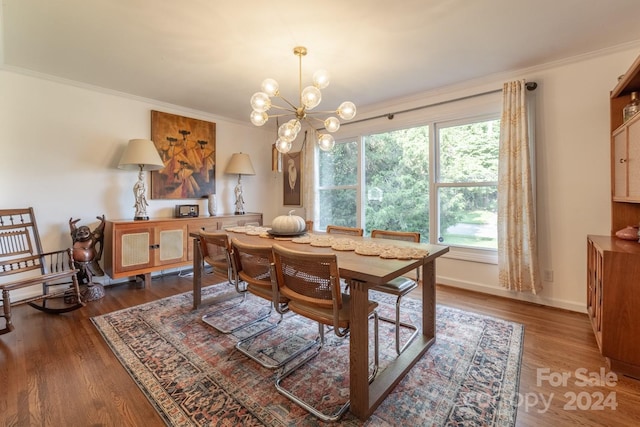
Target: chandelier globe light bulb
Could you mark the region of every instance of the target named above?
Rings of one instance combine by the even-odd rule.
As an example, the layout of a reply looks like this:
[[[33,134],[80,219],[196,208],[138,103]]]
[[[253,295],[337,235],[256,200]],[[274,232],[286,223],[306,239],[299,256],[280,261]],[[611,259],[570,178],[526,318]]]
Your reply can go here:
[[[269,97],[278,96],[279,94],[279,85],[277,81],[271,78],[268,78],[263,81],[261,86],[262,92],[266,93]]]
[[[287,141],[280,138],[278,138],[275,144],[276,146],[276,150],[284,154],[288,153],[291,149],[292,147],[292,143],[291,141]]]
[[[290,122],[286,122],[279,127],[278,131],[278,135],[280,139],[291,142],[297,137],[297,134],[295,125],[291,124]]]
[[[313,80],[314,86],[318,88],[318,89],[322,89],[327,88],[330,82],[330,75],[327,70],[321,69],[316,71],[313,75]]]
[[[291,119],[288,123],[294,128],[294,131],[296,135],[300,132],[301,128],[301,124],[299,120],[295,119]]]
[[[344,101],[339,107],[337,111],[337,112],[339,116],[340,117],[345,120],[350,120],[354,118],[356,114],[356,107],[353,103],[349,101]]]
[[[319,134],[318,136],[318,140],[319,148],[324,151],[329,151],[333,149],[335,145],[335,140],[332,135],[326,134]]]
[[[271,107],[271,101],[267,93],[263,92],[256,92],[251,99],[251,105],[254,111],[260,112],[264,112],[268,111]]]
[[[340,124],[339,120],[335,117],[328,117],[324,122],[324,126],[327,131],[332,133],[336,132],[339,128]]]
[[[302,99],[301,101],[307,110],[311,110],[316,107],[320,103],[322,98],[320,90],[314,86],[308,86],[302,90]]]
[[[261,112],[254,110],[253,110],[250,116],[251,122],[256,126],[261,126],[265,124],[268,120],[268,116],[266,112]]]

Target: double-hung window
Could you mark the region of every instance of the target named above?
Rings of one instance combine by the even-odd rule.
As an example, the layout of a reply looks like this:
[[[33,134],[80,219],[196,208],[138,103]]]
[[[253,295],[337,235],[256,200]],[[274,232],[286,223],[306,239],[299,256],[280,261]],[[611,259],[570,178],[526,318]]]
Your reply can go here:
[[[459,117],[449,116],[442,120],[415,119],[402,128],[397,121],[395,129],[387,131],[377,126],[375,132],[359,131],[357,136],[337,142],[335,148],[328,152],[318,151],[316,177],[319,204],[316,208],[319,229],[323,229],[329,224],[363,227],[367,236],[373,229],[420,231],[423,242],[440,243],[466,251],[497,249],[497,200],[498,146],[500,127],[499,113],[494,103],[484,114],[475,110]]]
[[[360,153],[358,140],[341,141],[330,151],[324,151],[318,150],[319,154],[317,164],[318,176],[316,181],[318,186],[319,218],[314,219],[318,224],[318,228],[324,230],[328,224],[353,227],[358,224],[359,210],[358,200],[360,191],[359,178],[359,171]]]
[[[436,178],[433,183],[436,196],[435,207],[438,223],[436,238],[437,242],[452,246],[459,246],[497,249],[497,204],[498,154],[500,123],[499,118],[489,117],[471,121],[465,120],[452,123],[436,124],[436,141],[433,148],[436,154]]]

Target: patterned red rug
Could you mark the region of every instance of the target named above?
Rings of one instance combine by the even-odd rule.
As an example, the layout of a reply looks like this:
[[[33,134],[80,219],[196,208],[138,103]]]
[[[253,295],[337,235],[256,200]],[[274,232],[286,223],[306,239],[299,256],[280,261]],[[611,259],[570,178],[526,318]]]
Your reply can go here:
[[[190,292],[93,318],[93,322],[123,365],[169,426],[306,426],[325,425],[277,392],[274,386],[275,371],[264,368],[234,349],[236,342],[251,331],[246,330],[230,335],[221,334],[201,320],[213,307],[191,310],[192,298]],[[367,421],[363,423],[347,412],[340,422],[343,426],[365,426],[429,425],[436,426],[515,426],[520,366],[524,330],[522,325],[442,306],[437,306],[437,341]],[[327,332],[328,341],[318,357],[286,379],[285,385],[326,407],[338,406],[348,399],[348,340]],[[278,360],[282,353],[315,338],[317,325],[298,316],[286,316],[278,327],[250,343],[249,347],[266,349],[259,353],[261,358]],[[380,370],[395,356],[393,326],[380,321]],[[228,324],[244,321],[243,316],[265,309],[263,300],[250,296],[240,309],[228,310],[220,319]],[[381,315],[392,316],[394,307],[385,295],[372,293],[371,297],[379,301]],[[413,318],[420,308],[418,301],[406,297],[401,312]],[[229,285],[213,285],[203,290],[204,296],[230,291]],[[269,321],[278,320],[274,314]]]

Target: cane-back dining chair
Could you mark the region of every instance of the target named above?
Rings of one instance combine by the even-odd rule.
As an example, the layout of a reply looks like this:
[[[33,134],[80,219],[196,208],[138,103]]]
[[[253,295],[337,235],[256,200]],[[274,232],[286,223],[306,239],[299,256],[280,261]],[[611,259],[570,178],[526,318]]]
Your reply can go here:
[[[235,288],[228,292],[223,293],[211,300],[212,304],[221,304],[222,306],[215,310],[207,313],[202,318],[203,321],[224,334],[232,333],[237,328],[231,328],[219,319],[220,314],[240,305],[246,298],[246,289],[243,285],[243,283],[236,280],[232,264],[232,251],[228,235],[224,232],[209,232],[201,231],[199,234],[199,249],[201,253],[203,264],[211,266],[214,271],[226,275],[227,279],[227,284],[231,285]],[[238,298],[240,299],[232,305],[225,302]]]
[[[395,347],[398,355],[402,353],[418,334],[418,327],[413,324],[401,321],[400,316],[401,299],[412,291],[417,288],[420,278],[420,267],[416,271],[416,275],[415,279],[402,276],[394,279],[387,283],[373,287],[372,290],[374,290],[396,296],[395,313],[395,320],[380,316],[380,320],[395,324]],[[408,241],[420,243],[420,232],[414,232],[394,231],[374,229],[371,232],[371,238],[379,238]],[[413,331],[405,343],[401,346],[400,341],[401,327],[405,327]]]
[[[332,327],[335,334],[340,337],[345,337],[349,331],[350,296],[341,292],[337,256],[333,253],[312,253],[293,250],[274,243],[273,247],[274,261],[272,274],[275,294],[289,298],[288,306],[291,311],[314,321],[318,322],[319,343],[315,351],[293,366],[281,371],[276,378],[276,389],[281,393],[323,421],[337,421],[349,407],[350,399],[337,410],[330,414],[324,413],[287,389],[282,384],[282,380],[312,359],[320,354],[324,341],[324,333],[325,325]],[[369,318],[373,317],[375,332],[374,369],[368,380],[372,381],[378,370],[378,331],[377,302],[369,301],[368,308]],[[325,357],[333,357],[329,353]]]
[[[267,301],[270,309],[258,313],[237,329],[247,327],[270,317],[274,307],[278,314],[278,320],[274,322],[266,322],[266,326],[261,328],[237,342],[236,349],[264,367],[270,369],[275,369],[280,367],[292,360],[300,354],[310,348],[315,343],[292,350],[289,354],[283,355],[278,361],[264,356],[262,348],[258,348],[252,344],[255,338],[277,327],[282,321],[284,313],[288,312],[288,298],[281,295],[275,296],[273,290],[271,276],[271,266],[273,262],[273,254],[271,245],[255,245],[243,242],[234,237],[231,242],[233,256],[232,257],[236,280],[246,282],[246,291]]]
[[[11,307],[25,303],[41,311],[55,314],[69,312],[83,307],[77,275],[79,270],[75,268],[72,248],[48,252],[43,251],[33,207],[16,209],[0,209],[0,289],[2,293],[3,313],[0,317],[4,318],[4,328],[0,329],[0,335],[10,332],[15,329],[11,319]],[[11,291],[26,288],[33,288],[39,285],[41,289],[31,292],[31,296],[15,301],[11,301]]]
[[[326,234],[342,234],[356,236],[363,236],[363,229],[356,227],[351,227],[332,225],[327,225],[326,230]]]

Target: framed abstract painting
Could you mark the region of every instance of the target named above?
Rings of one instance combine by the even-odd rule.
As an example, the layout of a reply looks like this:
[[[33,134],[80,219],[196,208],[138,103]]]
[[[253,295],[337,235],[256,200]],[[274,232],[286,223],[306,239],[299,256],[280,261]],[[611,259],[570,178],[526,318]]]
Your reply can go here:
[[[215,181],[216,155],[216,127],[215,123],[157,111],[151,111],[151,137],[165,165],[163,169],[151,172],[151,199],[188,199],[205,197],[216,192]]]

